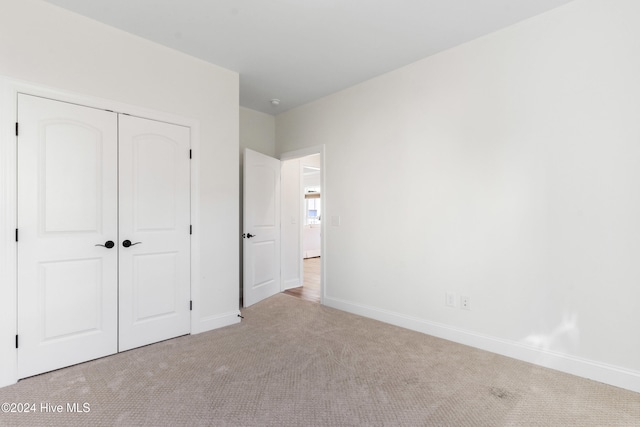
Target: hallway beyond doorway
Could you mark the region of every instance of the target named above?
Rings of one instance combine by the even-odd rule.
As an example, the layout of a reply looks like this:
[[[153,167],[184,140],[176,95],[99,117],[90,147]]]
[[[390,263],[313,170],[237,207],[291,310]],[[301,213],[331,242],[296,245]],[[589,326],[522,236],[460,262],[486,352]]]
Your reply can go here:
[[[283,293],[313,302],[320,303],[320,273],[321,257],[315,257],[304,259],[304,285],[299,287],[288,289]]]

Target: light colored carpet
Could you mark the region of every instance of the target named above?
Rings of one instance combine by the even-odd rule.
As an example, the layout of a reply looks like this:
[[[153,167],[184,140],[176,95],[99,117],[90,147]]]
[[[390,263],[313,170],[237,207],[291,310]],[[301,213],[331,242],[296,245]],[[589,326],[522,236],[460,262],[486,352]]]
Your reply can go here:
[[[245,318],[241,324],[193,336],[186,336],[31,378],[0,390],[0,402],[34,403],[39,407],[36,413],[10,414],[0,413],[0,425],[39,426],[165,426],[517,426],[640,426],[640,394],[635,393],[553,371],[346,313],[285,295],[279,294],[242,311]],[[89,413],[43,413],[38,410],[43,402],[59,405],[76,402],[90,404]]]

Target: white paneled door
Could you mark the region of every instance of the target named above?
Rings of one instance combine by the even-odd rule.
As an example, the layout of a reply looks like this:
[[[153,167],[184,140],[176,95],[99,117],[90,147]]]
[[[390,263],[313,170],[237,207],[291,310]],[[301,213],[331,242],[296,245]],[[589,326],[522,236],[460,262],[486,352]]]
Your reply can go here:
[[[21,94],[18,98],[19,137],[18,142],[18,375],[22,378],[169,338],[189,333],[190,255],[189,214],[189,129],[92,108]]]
[[[247,307],[256,303],[261,300],[280,292],[280,180],[281,164],[280,160],[258,153],[249,149],[245,149],[244,160],[243,193],[243,225],[244,229],[243,242],[243,305]]]
[[[120,116],[119,178],[120,182],[120,272],[119,276],[120,282],[120,351],[190,333],[190,201],[189,128],[127,116]]]
[[[18,101],[20,132],[18,143],[18,372],[22,378],[117,352],[117,272],[118,254],[115,243],[118,238],[117,215],[117,115],[109,112],[20,94]]]

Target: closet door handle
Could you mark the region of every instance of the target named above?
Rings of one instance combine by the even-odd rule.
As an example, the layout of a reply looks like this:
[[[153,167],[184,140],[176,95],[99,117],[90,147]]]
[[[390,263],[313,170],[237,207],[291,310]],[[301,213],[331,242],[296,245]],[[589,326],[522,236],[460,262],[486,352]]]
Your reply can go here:
[[[139,244],[143,243],[141,242],[137,242],[133,243],[129,240],[124,240],[122,243],[122,244],[124,247],[128,247]]]
[[[114,242],[109,240],[110,241],[106,241],[105,244],[97,244],[94,246],[99,246],[104,247],[108,249],[110,249],[114,247],[115,246]]]

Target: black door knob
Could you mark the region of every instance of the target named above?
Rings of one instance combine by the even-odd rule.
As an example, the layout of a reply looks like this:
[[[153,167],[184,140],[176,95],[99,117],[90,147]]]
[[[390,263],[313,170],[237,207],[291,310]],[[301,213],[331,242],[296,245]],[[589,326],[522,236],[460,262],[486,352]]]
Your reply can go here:
[[[109,249],[114,248],[115,244],[114,242],[109,240],[110,241],[106,241],[105,244],[96,244],[95,246],[107,247],[105,248]]]
[[[124,240],[122,243],[122,244],[124,247],[128,247],[142,243],[143,242],[137,242],[133,243],[129,240]]]
[[[251,234],[252,233],[247,233],[247,238],[251,238],[256,236]]]

